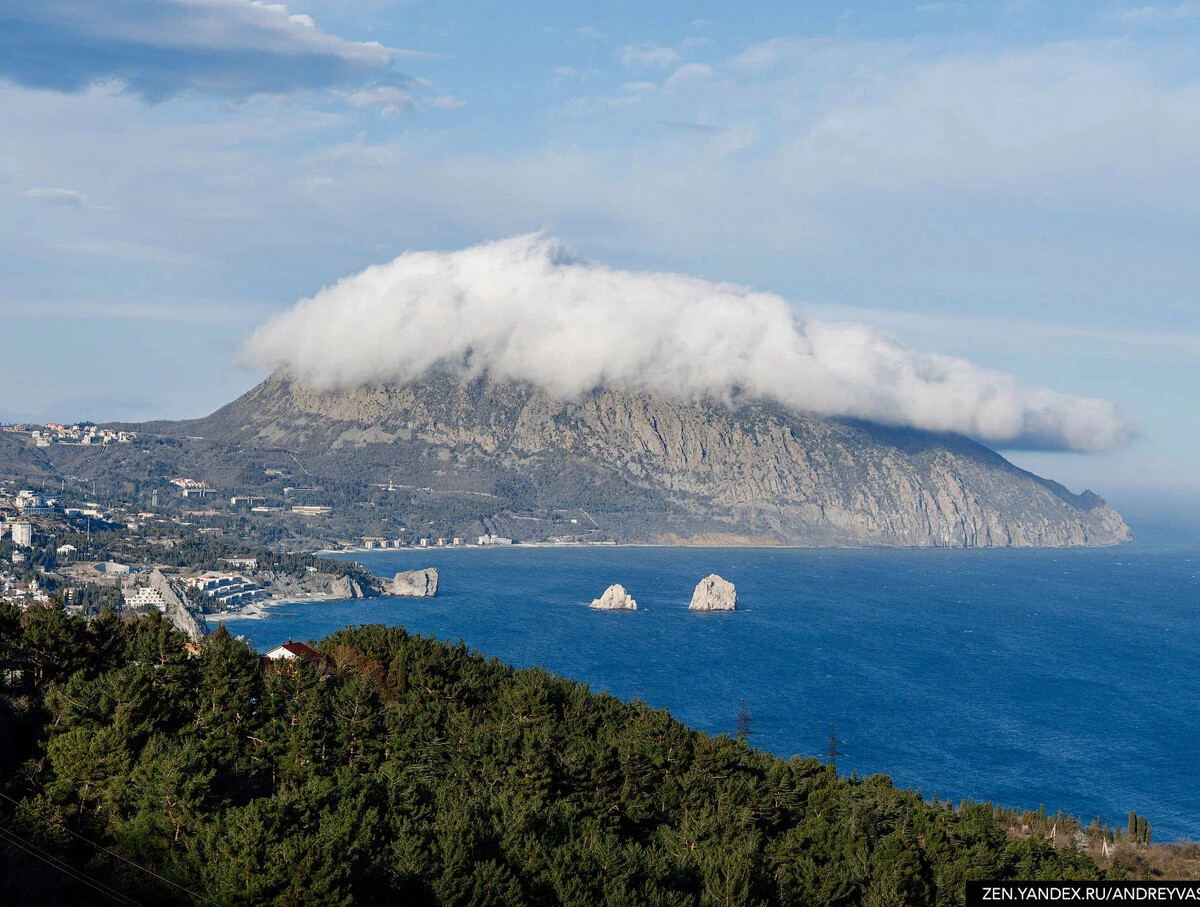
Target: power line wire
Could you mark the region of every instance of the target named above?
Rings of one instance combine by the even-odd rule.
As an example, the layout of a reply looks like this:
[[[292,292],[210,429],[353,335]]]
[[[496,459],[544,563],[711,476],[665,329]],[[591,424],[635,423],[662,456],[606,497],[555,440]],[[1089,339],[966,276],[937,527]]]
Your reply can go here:
[[[129,865],[141,870],[178,889],[185,892],[206,903],[215,904],[215,902],[181,884],[174,881],[105,847],[74,831],[63,824],[56,826],[71,835],[87,843],[93,847]],[[18,806],[23,804],[19,801],[0,791],[0,797]]]
[[[30,855],[76,880],[104,894],[120,903],[140,907],[136,901],[110,887],[42,850],[0,824],[0,838]]]

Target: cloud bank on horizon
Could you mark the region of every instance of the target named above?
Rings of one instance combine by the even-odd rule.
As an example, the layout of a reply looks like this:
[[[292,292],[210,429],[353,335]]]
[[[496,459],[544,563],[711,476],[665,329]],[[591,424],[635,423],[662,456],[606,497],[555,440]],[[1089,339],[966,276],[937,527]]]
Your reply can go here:
[[[345,278],[262,325],[248,338],[243,353],[255,366],[284,368],[304,383],[325,389],[415,380],[433,368],[449,365],[470,376],[488,372],[493,379],[529,382],[559,397],[575,398],[598,386],[651,391],[687,399],[769,397],[798,410],[967,435],[994,445],[1093,452],[1117,447],[1132,433],[1111,402],[1067,395],[953,357],[915,351],[865,326],[804,320],[778,295],[678,274],[619,270],[579,258],[554,239],[532,233],[451,252],[409,252]]]

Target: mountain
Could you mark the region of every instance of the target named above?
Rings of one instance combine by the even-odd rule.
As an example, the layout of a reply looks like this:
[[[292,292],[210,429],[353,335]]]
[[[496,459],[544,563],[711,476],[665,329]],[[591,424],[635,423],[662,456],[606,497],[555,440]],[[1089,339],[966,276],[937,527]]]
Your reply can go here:
[[[405,493],[409,509],[440,498],[443,525],[451,532],[491,531],[525,540],[570,537],[636,542],[943,547],[1112,545],[1132,538],[1121,516],[1090,491],[1080,495],[1014,466],[997,453],[967,438],[793,412],[767,399],[688,402],[645,391],[595,390],[578,400],[560,400],[531,385],[433,373],[414,383],[322,392],[279,372],[204,420],[146,425],[147,430],[227,447],[243,459],[255,452],[285,454],[316,483],[372,483]]]

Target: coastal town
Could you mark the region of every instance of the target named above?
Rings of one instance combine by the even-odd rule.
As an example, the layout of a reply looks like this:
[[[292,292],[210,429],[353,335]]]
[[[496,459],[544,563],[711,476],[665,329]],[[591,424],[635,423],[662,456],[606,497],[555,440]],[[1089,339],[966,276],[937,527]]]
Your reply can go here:
[[[194,641],[207,633],[205,615],[228,618],[263,604],[285,601],[313,601],[368,597],[384,590],[366,570],[353,563],[310,555],[266,550],[214,528],[198,525],[188,514],[142,510],[112,502],[80,499],[64,484],[59,494],[0,485],[0,600],[12,601],[22,609],[60,597],[67,612],[92,617],[107,608],[130,615],[157,611]]]
[[[85,422],[0,425],[0,444],[7,444],[6,469],[0,476],[0,597],[23,608],[60,599],[67,612],[90,618],[110,609],[126,615],[158,612],[193,641],[208,633],[208,621],[263,616],[265,608],[284,602],[353,599],[381,594],[430,595],[436,591],[436,570],[419,570],[382,581],[351,561],[325,556],[332,553],[513,547],[523,541],[497,527],[553,523],[563,533],[524,541],[529,545],[613,544],[597,534],[597,522],[585,511],[565,512],[546,518],[527,512],[503,522],[426,518],[409,523],[393,506],[401,495],[439,499],[437,489],[402,484],[389,477],[387,484],[365,484],[350,494],[312,475],[293,454],[285,464],[240,469],[233,483],[221,472],[174,472],[169,454],[202,438],[169,439],[147,432]]]

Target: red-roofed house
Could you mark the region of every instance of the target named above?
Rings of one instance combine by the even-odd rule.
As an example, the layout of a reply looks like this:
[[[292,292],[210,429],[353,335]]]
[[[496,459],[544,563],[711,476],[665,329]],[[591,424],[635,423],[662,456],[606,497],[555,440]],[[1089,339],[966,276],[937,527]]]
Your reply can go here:
[[[320,653],[305,644],[290,640],[266,653],[265,658],[270,660],[287,659],[301,659],[307,661],[315,661],[323,657]]]

